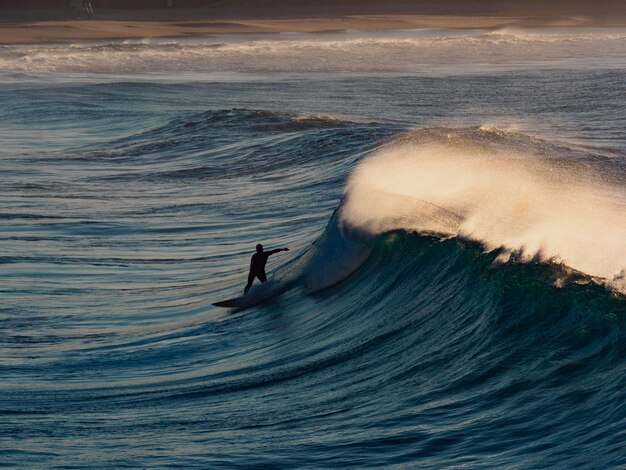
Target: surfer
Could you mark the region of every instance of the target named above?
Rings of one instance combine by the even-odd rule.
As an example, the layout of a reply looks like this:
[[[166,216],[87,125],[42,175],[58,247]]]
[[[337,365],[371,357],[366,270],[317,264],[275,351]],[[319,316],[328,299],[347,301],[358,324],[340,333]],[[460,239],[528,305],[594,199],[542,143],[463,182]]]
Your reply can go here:
[[[267,251],[263,251],[263,247],[262,244],[256,244],[256,253],[251,257],[250,270],[248,277],[248,282],[243,293],[246,294],[252,285],[255,277],[259,279],[263,283],[267,281],[267,277],[265,271],[265,267],[269,256],[282,251],[289,251],[289,248],[283,248]]]

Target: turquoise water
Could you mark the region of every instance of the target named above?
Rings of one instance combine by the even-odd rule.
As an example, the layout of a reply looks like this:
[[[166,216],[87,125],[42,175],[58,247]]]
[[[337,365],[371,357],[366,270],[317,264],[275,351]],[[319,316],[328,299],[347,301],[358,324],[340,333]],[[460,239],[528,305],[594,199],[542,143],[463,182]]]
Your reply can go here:
[[[0,48],[0,221],[0,466],[43,468],[197,467],[202,468],[503,468],[620,468],[626,465],[625,352],[626,184],[625,31],[613,30],[421,31],[376,34],[290,35]],[[269,248],[290,247],[269,259],[270,285],[253,287],[255,306],[233,312],[210,304],[242,294],[251,254],[259,241]]]

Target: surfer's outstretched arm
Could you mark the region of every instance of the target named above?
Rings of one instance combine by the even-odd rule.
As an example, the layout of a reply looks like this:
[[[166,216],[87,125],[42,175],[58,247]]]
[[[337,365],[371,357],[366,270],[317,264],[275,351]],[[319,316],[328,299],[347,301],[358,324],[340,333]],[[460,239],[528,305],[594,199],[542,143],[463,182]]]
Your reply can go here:
[[[287,248],[281,248],[279,249],[272,250],[265,252],[269,255],[267,256],[283,251],[289,251],[289,249]]]

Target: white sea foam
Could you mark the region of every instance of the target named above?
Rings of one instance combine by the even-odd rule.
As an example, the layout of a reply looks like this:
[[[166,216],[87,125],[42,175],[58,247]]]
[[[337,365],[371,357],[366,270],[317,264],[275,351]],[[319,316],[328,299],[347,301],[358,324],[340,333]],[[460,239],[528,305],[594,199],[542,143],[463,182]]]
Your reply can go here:
[[[462,71],[483,70],[487,67],[508,68],[526,64],[579,65],[597,66],[605,63],[612,66],[626,63],[626,29],[606,29],[605,30],[575,31],[543,30],[459,31],[366,33],[360,32],[326,35],[239,37],[169,40],[134,40],[94,44],[7,46],[0,48],[0,70],[18,72],[87,72],[110,73],[183,72],[212,72],[229,71],[252,72],[278,71],[291,72],[352,72],[377,71],[429,72],[462,66]]]
[[[602,278],[625,293],[624,274],[626,267],[626,184],[618,168],[613,171],[610,160],[567,147],[559,147],[534,139],[489,128],[467,130],[438,130],[419,132],[399,139],[373,153],[358,166],[349,179],[341,212],[341,224],[378,234],[397,229],[462,237],[482,242],[488,250],[504,247],[503,260],[513,253],[521,260],[553,260],[593,276]]]

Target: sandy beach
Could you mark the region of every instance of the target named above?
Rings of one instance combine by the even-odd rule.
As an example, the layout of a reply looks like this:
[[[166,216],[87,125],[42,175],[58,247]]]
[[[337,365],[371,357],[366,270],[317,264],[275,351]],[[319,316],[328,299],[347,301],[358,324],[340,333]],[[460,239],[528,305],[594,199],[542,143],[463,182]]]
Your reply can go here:
[[[577,8],[565,10],[545,8],[539,10],[500,8],[493,9],[449,8],[435,3],[418,8],[407,4],[367,5],[328,5],[276,8],[192,8],[137,10],[96,10],[92,18],[78,17],[71,11],[26,11],[0,10],[0,44],[67,43],[92,40],[182,37],[222,34],[271,33],[287,32],[316,33],[347,30],[375,31],[420,28],[482,28],[527,27],[617,27],[626,25],[625,8],[618,5],[611,8],[600,8],[595,12]]]

